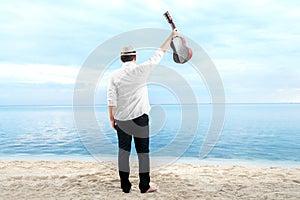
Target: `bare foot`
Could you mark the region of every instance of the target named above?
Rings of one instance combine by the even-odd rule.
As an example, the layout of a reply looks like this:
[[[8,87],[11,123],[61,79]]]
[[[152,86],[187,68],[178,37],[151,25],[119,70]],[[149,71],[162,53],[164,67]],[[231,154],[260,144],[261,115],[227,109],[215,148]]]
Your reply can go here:
[[[157,190],[159,189],[158,186],[150,186],[150,188],[145,192],[148,193],[159,191]]]

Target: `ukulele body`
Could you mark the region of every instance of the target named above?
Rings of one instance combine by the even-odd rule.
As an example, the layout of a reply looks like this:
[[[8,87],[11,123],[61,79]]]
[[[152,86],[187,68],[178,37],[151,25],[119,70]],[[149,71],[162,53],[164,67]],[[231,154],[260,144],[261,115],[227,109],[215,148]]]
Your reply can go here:
[[[192,50],[188,47],[186,46],[186,42],[184,38],[179,36],[173,38],[170,45],[173,51],[173,60],[177,63],[183,64],[184,63],[191,59],[192,55]]]

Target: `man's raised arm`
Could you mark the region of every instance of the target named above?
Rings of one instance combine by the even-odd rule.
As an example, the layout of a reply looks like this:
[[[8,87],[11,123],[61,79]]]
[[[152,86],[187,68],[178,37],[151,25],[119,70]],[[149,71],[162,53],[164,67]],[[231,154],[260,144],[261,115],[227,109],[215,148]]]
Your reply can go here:
[[[161,50],[165,53],[170,45],[171,42],[174,37],[178,36],[178,30],[176,29],[174,29],[170,35],[160,47]]]

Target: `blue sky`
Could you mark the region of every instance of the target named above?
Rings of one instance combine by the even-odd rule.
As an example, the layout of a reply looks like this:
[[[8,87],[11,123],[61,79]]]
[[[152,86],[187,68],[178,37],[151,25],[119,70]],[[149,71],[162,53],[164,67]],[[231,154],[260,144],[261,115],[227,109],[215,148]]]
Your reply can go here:
[[[224,84],[226,101],[231,103],[244,102],[300,102],[300,1],[295,0],[281,1],[270,0],[222,1],[199,1],[195,0],[175,1],[161,1],[157,0],[147,1],[130,0],[104,1],[89,0],[81,1],[60,1],[56,0],[32,1],[27,0],[21,1],[12,0],[0,2],[0,105],[71,105],[74,85],[77,74],[81,66],[90,53],[100,44],[112,37],[126,31],[143,28],[157,28],[170,29],[162,15],[168,9],[172,15],[180,31],[199,44],[207,53],[216,65]],[[199,96],[200,102],[208,102],[207,91],[203,91]],[[197,85],[198,78],[190,82]],[[183,76],[189,76],[188,71]]]

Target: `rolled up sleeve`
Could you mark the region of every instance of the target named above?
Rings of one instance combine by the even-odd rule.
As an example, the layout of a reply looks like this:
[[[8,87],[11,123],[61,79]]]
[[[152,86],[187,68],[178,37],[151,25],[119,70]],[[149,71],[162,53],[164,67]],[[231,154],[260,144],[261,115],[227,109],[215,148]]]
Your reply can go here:
[[[116,89],[115,85],[113,81],[113,77],[110,77],[108,82],[107,95],[107,102],[108,106],[117,106],[117,98]]]

